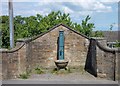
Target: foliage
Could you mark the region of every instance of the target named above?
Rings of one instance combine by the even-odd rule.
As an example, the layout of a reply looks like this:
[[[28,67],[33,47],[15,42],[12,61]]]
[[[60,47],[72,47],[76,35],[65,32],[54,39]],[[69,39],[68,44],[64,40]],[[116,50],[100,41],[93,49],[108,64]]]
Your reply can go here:
[[[102,31],[96,31],[92,33],[92,36],[95,37],[104,37],[104,36]]]
[[[21,74],[20,73],[19,78],[24,79],[28,79],[30,75],[28,74],[30,73],[26,72]]]
[[[55,12],[54,11],[45,16],[43,16],[40,14],[36,14],[36,16],[23,17],[19,15],[20,16],[15,16],[14,19],[14,35],[15,43],[18,38],[23,38],[32,37],[47,31],[48,30],[52,27],[56,25],[61,23],[66,25],[83,34],[87,36],[91,36],[92,35],[91,33],[93,29],[94,28],[95,28],[93,23],[89,23],[89,20],[92,18],[88,15],[84,20],[83,19],[81,24],[75,23],[72,21],[69,14],[66,14],[59,11]],[[2,48],[9,48],[9,17],[7,16],[0,16],[0,21],[1,21],[0,26],[2,29],[1,28],[2,38]]]
[[[7,47],[8,49],[9,45],[9,22],[8,18],[9,20],[8,16],[3,16],[1,17],[0,18],[0,24],[2,37],[2,47],[5,48]]]
[[[82,20],[82,31],[81,32],[87,36],[91,36],[92,34],[93,27],[94,29],[95,27],[93,23],[88,23],[88,21],[92,18],[88,15],[85,19],[86,20]]]
[[[38,68],[35,68],[35,73],[37,74],[41,74],[45,72],[40,68],[36,67]]]
[[[114,27],[115,23],[112,23],[110,26],[109,30],[112,31],[113,27]]]
[[[57,74],[58,73],[58,69],[56,68],[55,68],[50,72],[53,74]]]
[[[115,43],[114,47],[120,47],[120,41],[116,41],[116,45]]]

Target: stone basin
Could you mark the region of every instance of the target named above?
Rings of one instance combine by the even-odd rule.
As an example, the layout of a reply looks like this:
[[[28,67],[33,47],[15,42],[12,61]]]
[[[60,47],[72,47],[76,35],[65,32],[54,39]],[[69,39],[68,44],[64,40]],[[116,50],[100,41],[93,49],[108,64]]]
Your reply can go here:
[[[68,64],[68,61],[62,60],[56,60],[55,63],[58,69],[65,69]]]

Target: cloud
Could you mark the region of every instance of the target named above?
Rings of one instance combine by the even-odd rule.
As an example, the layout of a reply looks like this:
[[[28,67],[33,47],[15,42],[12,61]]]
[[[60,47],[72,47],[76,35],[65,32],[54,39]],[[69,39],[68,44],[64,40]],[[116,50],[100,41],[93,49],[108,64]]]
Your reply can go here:
[[[100,2],[109,3],[115,3],[120,1],[120,0],[99,0]]]
[[[85,0],[87,1],[82,0],[78,1],[74,0],[68,0],[70,1],[66,0],[69,2],[65,2],[65,0],[64,1],[62,0],[61,1],[59,0],[55,2],[52,1],[54,0],[42,0],[40,3],[39,1],[37,5],[42,7],[44,9],[48,9],[49,6],[49,9],[54,10],[60,10],[66,13],[76,14],[76,13],[81,15],[85,15],[92,14],[94,12],[112,12],[112,7],[104,4],[104,3],[101,2],[96,0]]]
[[[107,6],[100,2],[96,2],[94,5],[94,8],[92,8],[98,12],[111,12],[112,10],[111,6]]]
[[[94,11],[99,12],[111,12],[112,10],[113,9],[109,6],[103,4],[103,3],[96,0],[89,0],[83,1],[83,0],[80,2],[74,2],[73,4],[80,8],[81,8],[86,11],[86,10],[89,11],[93,11],[96,12]]]
[[[39,8],[34,8],[34,9],[31,9],[31,7],[30,8],[23,7],[21,10],[19,10],[17,8],[14,10],[14,13],[15,15],[24,15],[24,16],[31,16],[32,15],[40,14],[44,16],[47,15],[51,12],[51,9],[48,8],[47,9],[39,7]],[[25,8],[26,8],[26,9]],[[25,10],[24,10],[25,9]]]
[[[19,3],[15,3],[13,4],[14,8],[14,16],[19,15],[25,16],[29,16],[37,14],[46,15],[50,13],[52,11],[57,11],[59,10],[66,13],[69,13],[72,20],[76,22],[79,22],[80,23],[82,19],[83,19],[87,16],[85,15],[90,15],[92,17],[91,22],[92,20],[96,22],[96,24],[99,23],[103,24],[104,23],[108,24],[109,25],[110,25],[112,21],[113,22],[117,21],[116,15],[117,13],[118,12],[114,10],[117,8],[117,7],[115,3],[116,3],[120,0],[55,0],[57,1],[53,0],[12,0],[15,2],[21,2]],[[7,3],[8,5],[8,0],[2,0],[2,2],[7,2],[6,4],[2,4],[4,3],[1,4],[5,6],[2,6],[2,15],[4,15],[8,14],[8,6],[6,5]],[[106,27],[108,26],[104,25],[106,26],[102,25],[98,25],[98,28],[103,28],[103,26]],[[116,29],[118,27],[117,24],[115,25]],[[114,18],[111,18],[111,16],[114,16]],[[27,3],[25,3],[23,2],[27,2]],[[28,3],[28,2],[32,2],[30,3]]]
[[[118,28],[118,25],[120,28],[120,24],[116,23],[112,26]]]
[[[87,1],[92,2],[97,1],[102,2],[106,2],[104,3],[109,2],[114,3],[115,2],[119,2],[119,0],[55,0],[57,1],[53,0],[13,0],[13,2],[39,2],[43,3],[44,1],[44,3],[51,2],[89,2]],[[10,0],[1,0],[1,2],[8,2]]]
[[[21,14],[20,13],[28,15],[26,14],[28,13],[32,15],[38,13],[43,14],[41,15],[46,15],[52,11],[56,11],[61,10],[62,12],[69,13],[72,15],[78,14],[84,16],[89,15],[87,14],[92,15],[92,13],[97,12],[112,12],[112,7],[101,2],[103,0],[85,0],[87,1],[83,0],[79,0],[81,1],[75,0],[60,0],[54,1],[52,0],[15,0],[20,2],[22,1],[26,1],[25,2],[31,1],[32,5],[32,8],[31,6],[29,7],[26,3],[26,6],[22,6],[24,5],[20,6],[22,7],[18,6],[20,7],[16,6],[15,9],[19,8],[18,9],[20,10],[18,11],[15,10],[16,15],[17,14]],[[34,12],[31,12],[31,10],[34,10]],[[32,1],[33,1],[35,2],[33,3]],[[25,10],[22,9],[27,9]],[[12,0],[14,1],[16,1],[14,0]],[[69,2],[66,2],[67,1]]]
[[[69,8],[64,6],[63,9],[64,12],[67,13],[73,13],[74,11]]]
[[[38,10],[30,10],[25,12],[23,11],[15,11],[14,14],[17,15],[18,15],[31,16],[31,15],[40,14],[48,15],[50,12],[47,10],[42,11]]]
[[[86,16],[88,15],[92,15],[93,12],[91,11],[82,11],[77,14],[81,15]]]
[[[64,11],[68,13],[69,11],[71,13],[72,12],[84,10],[84,11],[88,11],[91,12],[89,11],[100,12],[111,12],[112,10],[112,8],[111,7],[104,4],[105,1],[107,2],[108,0],[78,0],[80,1],[76,0],[56,0],[58,1],[50,0],[13,0],[13,2],[37,2],[37,5],[42,6],[40,7],[44,6],[49,7],[53,9],[53,7],[58,8],[59,5],[62,7],[58,9],[61,9],[59,10],[64,9]],[[117,3],[118,0],[110,0],[110,2],[115,2],[116,1]],[[67,4],[67,7],[65,3],[67,3],[71,4],[72,7],[69,7],[71,6]],[[5,1],[9,1],[7,0],[1,0],[4,2]],[[48,5],[53,5],[51,7]]]

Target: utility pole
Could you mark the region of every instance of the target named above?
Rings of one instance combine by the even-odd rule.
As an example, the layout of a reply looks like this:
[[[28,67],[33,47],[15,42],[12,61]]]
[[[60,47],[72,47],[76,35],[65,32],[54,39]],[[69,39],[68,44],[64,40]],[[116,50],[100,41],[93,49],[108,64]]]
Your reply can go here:
[[[14,31],[13,18],[13,4],[12,0],[9,0],[8,4],[9,2],[9,25],[10,37],[10,48],[13,48],[14,46]]]

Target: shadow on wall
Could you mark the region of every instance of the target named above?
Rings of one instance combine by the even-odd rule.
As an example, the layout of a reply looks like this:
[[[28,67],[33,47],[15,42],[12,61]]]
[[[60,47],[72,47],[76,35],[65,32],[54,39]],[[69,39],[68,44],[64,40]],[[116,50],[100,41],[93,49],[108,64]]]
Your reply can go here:
[[[96,41],[93,39],[91,39],[90,42],[87,56],[85,64],[85,71],[86,71],[95,76],[96,78],[97,76],[97,67],[96,54]]]
[[[58,36],[57,43],[57,60],[59,60],[59,38]]]

